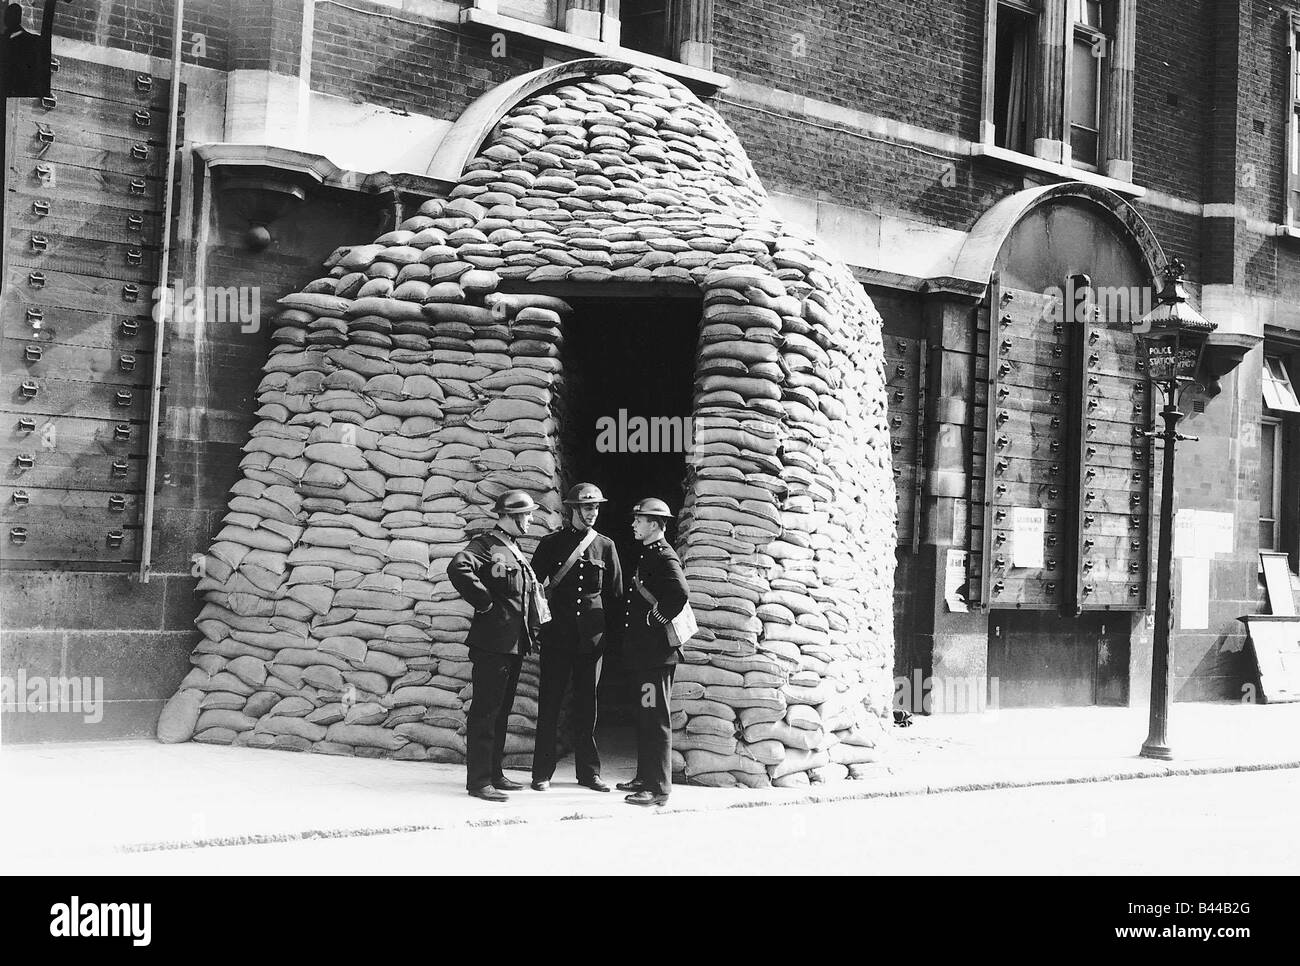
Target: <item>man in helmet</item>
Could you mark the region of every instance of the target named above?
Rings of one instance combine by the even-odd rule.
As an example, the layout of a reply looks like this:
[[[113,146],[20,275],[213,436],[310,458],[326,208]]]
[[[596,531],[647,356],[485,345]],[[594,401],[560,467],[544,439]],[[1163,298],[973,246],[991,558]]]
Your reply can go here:
[[[541,539],[532,559],[534,570],[546,586],[553,620],[542,628],[544,644],[540,657],[539,711],[532,774],[532,789],[547,791],[556,765],[556,735],[563,696],[571,678],[573,682],[572,716],[575,746],[575,769],[579,784],[605,793],[612,789],[600,777],[601,765],[594,734],[597,717],[597,691],[602,667],[606,609],[615,610],[622,596],[622,573],[614,541],[593,529],[602,504],[606,501],[597,485],[581,482],[570,488],[564,500],[566,516],[565,527]]]
[[[637,685],[638,768],[635,778],[616,787],[632,792],[624,799],[631,804],[647,806],[665,804],[671,789],[671,752],[670,695],[679,654],[664,629],[688,602],[689,591],[679,558],[665,538],[665,527],[673,516],[667,504],[655,498],[642,499],[633,509],[633,534],[643,548],[628,594],[623,636],[624,661]]]
[[[538,607],[541,594],[537,580],[516,540],[528,531],[536,505],[527,492],[513,489],[502,494],[495,503],[496,528],[476,534],[449,564],[447,574],[456,590],[475,610],[466,642],[472,664],[472,699],[467,717],[467,790],[471,796],[498,803],[508,799],[504,792],[524,787],[503,774],[503,761],[508,724],[523,659],[535,645],[543,615]]]

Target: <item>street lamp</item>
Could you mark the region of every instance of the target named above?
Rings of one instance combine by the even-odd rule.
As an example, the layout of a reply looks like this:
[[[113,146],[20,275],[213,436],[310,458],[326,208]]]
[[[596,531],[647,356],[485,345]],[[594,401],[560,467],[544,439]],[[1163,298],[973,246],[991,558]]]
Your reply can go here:
[[[1132,326],[1134,334],[1144,347],[1147,375],[1163,396],[1163,430],[1147,434],[1164,440],[1154,637],[1152,663],[1149,734],[1140,751],[1142,757],[1169,760],[1173,757],[1166,741],[1170,685],[1170,638],[1173,620],[1171,587],[1175,445],[1178,440],[1196,439],[1176,432],[1183,413],[1176,407],[1179,388],[1194,380],[1208,336],[1217,328],[1190,305],[1182,281],[1186,266],[1174,258],[1163,269],[1164,284],[1154,307]]]

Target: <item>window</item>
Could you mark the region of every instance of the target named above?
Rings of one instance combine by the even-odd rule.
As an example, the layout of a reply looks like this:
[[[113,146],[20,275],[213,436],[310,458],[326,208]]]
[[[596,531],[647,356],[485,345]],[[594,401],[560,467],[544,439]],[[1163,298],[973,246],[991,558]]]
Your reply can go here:
[[[1074,163],[1095,168],[1099,163],[1104,100],[1103,93],[1106,80],[1103,65],[1109,53],[1109,38],[1104,29],[1104,8],[1100,0],[1071,0],[1072,11],[1068,111],[1069,142]]]
[[[1281,489],[1282,475],[1279,471],[1283,463],[1282,456],[1283,427],[1280,419],[1264,416],[1261,421],[1260,462],[1259,476],[1260,488],[1259,549],[1278,550],[1281,544]]]
[[[1260,425],[1259,482],[1259,548],[1287,552],[1294,572],[1300,562],[1300,426],[1300,404],[1290,374],[1294,359],[1294,350],[1284,352],[1282,347],[1275,345],[1265,353],[1262,376],[1263,408]]]
[[[997,146],[1028,154],[1032,146],[1028,136],[1029,93],[1033,84],[1031,72],[1036,47],[1037,15],[1032,10],[1006,3],[999,3],[996,10],[995,41],[996,46],[995,63],[993,121],[995,131],[994,142]]]
[[[1124,182],[1132,178],[1132,101],[1137,0],[986,0],[984,99],[980,143],[988,148],[1017,152],[1045,163],[1087,169]],[[998,157],[995,149],[976,152]],[[1025,159],[1026,167],[1043,167]],[[1003,162],[1017,160],[1002,154]]]
[[[1289,36],[1290,62],[1286,142],[1287,164],[1287,188],[1283,224],[1293,228],[1300,228],[1300,15],[1292,14]]]
[[[623,47],[674,60],[677,53],[675,40],[678,5],[671,0],[622,0],[620,5],[621,43]]]
[[[553,26],[557,23],[558,9],[563,6],[562,0],[501,0],[497,8],[501,14],[532,23],[548,26]]]
[[[1263,396],[1265,406],[1270,409],[1283,412],[1300,413],[1300,400],[1298,400],[1284,360],[1278,356],[1266,356],[1263,377]]]

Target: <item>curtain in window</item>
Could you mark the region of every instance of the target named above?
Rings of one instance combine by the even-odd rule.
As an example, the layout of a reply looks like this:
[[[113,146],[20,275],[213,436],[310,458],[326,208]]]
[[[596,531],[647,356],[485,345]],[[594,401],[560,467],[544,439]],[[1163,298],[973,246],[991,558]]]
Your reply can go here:
[[[1028,150],[1025,135],[1028,103],[1031,31],[1021,28],[1014,33],[1010,73],[1010,84],[1008,93],[1006,125],[1008,147],[1023,152]]]

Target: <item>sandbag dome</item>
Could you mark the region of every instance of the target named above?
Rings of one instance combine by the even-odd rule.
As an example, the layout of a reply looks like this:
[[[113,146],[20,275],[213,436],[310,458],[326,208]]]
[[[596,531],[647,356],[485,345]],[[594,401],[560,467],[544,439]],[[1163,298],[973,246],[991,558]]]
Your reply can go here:
[[[465,637],[471,612],[445,577],[448,562],[473,530],[492,525],[490,502],[505,489],[523,487],[543,505],[542,525],[558,527],[561,478],[554,389],[564,376],[560,353],[568,305],[543,294],[501,294],[500,284],[625,281],[694,285],[704,293],[686,496],[676,537],[701,629],[675,675],[673,763],[677,778],[708,785],[795,785],[843,777],[876,758],[891,697],[894,512],[879,315],[845,267],[824,256],[815,240],[780,221],[733,131],[679,82],[653,71],[601,61],[592,71],[521,99],[500,118],[451,191],[370,244],[338,248],[325,265],[330,273],[281,301],[251,434],[223,526],[206,556],[194,667],[163,712],[159,738],[447,762],[463,762],[465,706],[472,697]],[[538,668],[526,662],[507,744],[508,766],[526,766],[532,752]]]

